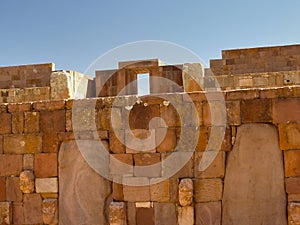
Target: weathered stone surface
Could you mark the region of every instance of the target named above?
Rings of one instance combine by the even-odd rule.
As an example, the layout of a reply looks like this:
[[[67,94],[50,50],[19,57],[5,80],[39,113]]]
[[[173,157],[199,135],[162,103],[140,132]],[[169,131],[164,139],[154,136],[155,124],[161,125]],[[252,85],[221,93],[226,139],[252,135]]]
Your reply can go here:
[[[176,209],[175,204],[171,203],[154,203],[154,211],[155,225],[157,225],[176,224]]]
[[[159,153],[142,153],[140,154],[134,154],[134,161],[135,165],[134,170],[134,176],[141,177],[160,177],[162,172],[161,157]]]
[[[154,212],[154,208],[152,207],[148,208],[136,208],[136,225],[155,225]]]
[[[21,172],[20,177],[20,190],[24,193],[28,194],[34,192],[34,177],[35,179],[33,172],[28,170]]]
[[[25,194],[23,199],[24,205],[24,218],[25,224],[39,224],[43,223],[42,212],[42,199],[39,194]]]
[[[223,185],[222,180],[218,178],[214,178],[216,179],[195,179],[194,182],[194,191],[195,195],[194,197],[196,202],[202,202],[219,201],[222,199]]]
[[[284,160],[285,176],[288,177],[293,177],[300,176],[300,151],[298,150],[290,150],[288,151],[284,151]]]
[[[290,203],[288,207],[288,224],[291,225],[300,225],[300,203]]]
[[[109,224],[112,225],[126,225],[126,204],[123,202],[111,202],[109,206]]]
[[[6,200],[6,177],[0,177],[0,202],[1,202]]]
[[[284,187],[284,178],[282,154],[279,148],[278,137],[276,128],[270,125],[264,124],[247,124],[238,128],[237,136],[234,148],[229,154],[226,171],[223,200],[222,225],[241,224],[261,225],[259,224],[282,225],[286,224],[286,197]]]
[[[42,153],[40,154],[35,154],[34,163],[34,168],[35,176],[38,178],[42,178],[53,177],[57,176],[57,164],[58,166],[57,159],[57,153]]]
[[[111,192],[110,182],[104,179],[91,168],[86,162],[79,151],[75,141],[71,141],[62,143],[59,154],[59,198],[59,224],[106,224],[107,222],[104,215],[105,206],[106,206],[105,202],[108,196]]]
[[[187,206],[191,204],[192,204],[193,200],[193,183],[192,179],[182,179],[179,184],[179,202],[181,206]]]
[[[13,222],[16,224],[25,224],[24,215],[24,211],[23,202],[13,202],[13,207],[12,205],[13,211]]]
[[[6,200],[9,201],[21,202],[22,200],[22,193],[20,189],[20,181],[18,177],[7,177],[6,180]]]
[[[242,123],[247,123],[266,122],[272,122],[272,112],[271,103],[272,103],[270,99],[256,99],[252,100],[245,100],[241,101],[241,115]]]
[[[36,184],[36,192],[39,193],[57,193],[58,191],[58,179],[56,178],[37,178],[36,181],[35,186]]]
[[[10,202],[0,202],[0,224],[6,225],[7,224],[12,224],[12,207]]]
[[[23,170],[28,170],[33,171],[34,169],[34,155],[32,154],[24,154],[23,157]]]
[[[19,134],[15,134],[17,135],[13,135],[5,136],[4,139],[3,147],[4,149],[4,153],[11,154],[16,154],[35,153],[40,153],[42,150],[42,139],[40,135],[34,134],[24,134],[26,135]]]
[[[127,202],[127,219],[128,225],[136,225],[136,210],[135,203],[129,202]]]
[[[12,114],[12,133],[15,134],[23,133],[24,127],[24,116],[23,112],[17,112]]]
[[[126,132],[125,133],[126,153],[144,153],[148,152],[155,153],[156,149],[155,134],[155,130],[153,129],[149,130],[143,129],[138,129],[130,130],[128,129],[124,131]]]
[[[300,119],[299,113],[300,107],[300,103],[299,99],[289,99],[283,98],[285,99],[275,99],[274,103],[273,104],[273,121],[276,123],[281,123],[291,121],[299,121]]]
[[[292,177],[290,178],[285,178],[286,190],[287,193],[290,194],[300,194],[300,177]]]
[[[12,118],[11,114],[7,113],[0,113],[0,119],[1,123],[0,130],[0,134],[7,134],[11,133],[12,127],[12,123],[11,125]]]
[[[42,204],[43,222],[45,224],[54,225],[58,224],[58,203],[57,199],[45,199]]]
[[[182,75],[184,90],[186,92],[201,91],[203,87],[203,82],[202,78],[203,74],[203,69],[201,64],[199,63],[187,63],[183,65]]]
[[[158,183],[156,182],[161,178],[152,178],[150,181],[151,184],[150,189],[151,201],[156,202],[168,202],[170,199],[171,188],[171,184],[169,179],[167,179]]]
[[[181,207],[179,205],[178,210],[178,225],[194,225],[194,208],[193,206],[189,206]],[[208,224],[207,222],[206,224]]]
[[[25,119],[24,132],[27,133],[35,133],[39,132],[39,120],[40,116],[39,112],[26,112],[24,113]]]
[[[160,152],[172,152],[175,148],[177,144],[176,133],[176,129],[169,128],[159,128],[157,129],[156,130],[156,141],[157,151]],[[163,134],[165,129],[167,130],[165,136],[166,137],[162,137]],[[161,140],[161,141],[160,143],[158,140]],[[161,139],[163,139],[162,141]]]
[[[110,174],[115,175],[133,175],[133,159],[132,154],[110,154],[110,162],[109,164]]]
[[[281,150],[288,150],[299,149],[300,147],[300,138],[299,140],[300,132],[300,124],[298,123],[282,123],[280,124],[279,125],[279,130],[280,146]]]
[[[150,182],[148,177],[124,177],[123,180],[123,185],[124,183],[123,189],[124,199],[125,201],[134,202],[146,202],[151,200],[150,189]]]
[[[218,202],[214,202],[198,203],[195,205],[196,223],[194,224],[199,225],[207,225],[205,224],[212,225],[221,225],[221,216],[222,212],[221,203],[220,201]]]

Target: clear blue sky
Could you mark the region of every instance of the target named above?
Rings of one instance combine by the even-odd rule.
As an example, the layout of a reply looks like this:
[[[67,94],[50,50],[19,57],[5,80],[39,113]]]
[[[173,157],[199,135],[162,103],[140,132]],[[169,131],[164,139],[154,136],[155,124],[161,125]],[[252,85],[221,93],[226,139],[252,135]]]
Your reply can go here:
[[[123,1],[109,0],[105,1],[101,0],[53,0],[49,1],[35,0],[0,0],[0,66],[52,62],[56,63],[56,69],[71,69],[84,72],[91,63],[98,57],[113,48],[125,43],[144,40],[160,40],[173,42],[192,50],[202,58],[206,63],[213,58],[220,58],[222,49],[291,44],[300,43],[300,0],[294,0],[281,1],[275,0],[253,0],[249,1],[237,0],[208,0],[204,1],[198,0],[159,0],[146,1],[140,0],[131,0]]]

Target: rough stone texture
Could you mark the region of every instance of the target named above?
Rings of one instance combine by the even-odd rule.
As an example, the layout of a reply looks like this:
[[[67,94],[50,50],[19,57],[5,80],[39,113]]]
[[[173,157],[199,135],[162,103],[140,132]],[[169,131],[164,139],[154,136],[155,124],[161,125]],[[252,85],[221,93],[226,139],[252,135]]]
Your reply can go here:
[[[6,197],[7,201],[11,201],[20,202],[22,201],[22,193],[20,189],[20,182],[19,177],[7,177],[6,180]]]
[[[201,78],[203,75],[203,69],[201,64],[199,63],[187,63],[183,65],[182,75],[184,90],[186,92],[199,91],[203,88],[204,90],[204,87],[200,87],[203,85],[203,82]]]
[[[279,124],[279,132],[280,144],[280,148],[283,150],[288,150],[299,149],[300,147],[300,141],[299,137],[300,133],[300,124],[298,123],[283,123]]]
[[[277,131],[273,126],[265,124],[247,124],[238,128],[237,137],[233,150],[229,154],[226,171],[223,200],[222,225],[241,224],[248,224],[255,225],[265,224],[276,225],[274,224],[282,225],[286,224],[286,198],[284,188],[284,178],[282,154],[279,148]]]
[[[289,194],[300,194],[300,177],[293,177],[289,178],[286,178],[285,180],[286,188],[286,192]]]
[[[24,127],[24,116],[23,112],[17,112],[12,114],[12,133],[15,134],[23,133]]]
[[[44,224],[48,224],[53,225],[58,224],[58,203],[57,199],[45,199],[44,201],[43,199],[42,210],[43,216],[43,220]]]
[[[0,119],[1,123],[0,130],[0,134],[7,134],[11,133],[12,125],[11,121],[12,119],[11,114],[7,113],[0,113]]]
[[[34,163],[34,169],[35,175],[37,178],[41,178],[54,177],[58,175],[57,170],[57,153],[42,153],[40,154],[35,154]]]
[[[300,151],[298,150],[290,150],[288,151],[284,151],[284,160],[285,176],[288,177],[293,177],[300,176]]]
[[[288,207],[288,224],[291,225],[300,225],[300,203],[290,203]]]
[[[58,191],[58,179],[56,178],[37,178],[36,181],[35,185],[36,187],[36,192],[39,193],[57,193]]]
[[[169,224],[176,225],[176,209],[175,204],[171,203],[154,203],[154,211],[155,225],[164,225]]]
[[[300,103],[299,99],[276,99],[273,104],[273,121],[276,123],[282,123],[296,121],[300,121],[299,110],[300,112]]]
[[[0,202],[3,201],[7,200],[6,199],[6,177],[0,177]]]
[[[175,148],[177,144],[176,133],[176,129],[168,128],[165,136],[161,141],[159,144],[158,140],[162,139],[161,135],[164,134],[164,129],[167,129],[165,128],[159,128],[157,129],[156,130],[156,141],[157,151],[160,152],[172,152]]]
[[[42,212],[42,200],[39,194],[25,194],[24,197],[23,201],[24,203],[24,224],[39,224],[43,223]]]
[[[139,154],[134,154],[134,161],[135,165],[134,170],[134,176],[141,177],[160,177],[162,172],[161,159],[161,157],[159,153],[143,153]]]
[[[24,113],[25,119],[24,132],[27,133],[35,133],[39,132],[39,120],[40,116],[39,112],[26,112]]]
[[[171,184],[170,179],[167,179],[158,183],[157,182],[159,178],[152,178],[150,181],[151,185],[150,187],[150,191],[151,201],[156,202],[167,202],[171,200],[170,198],[171,192]]]
[[[196,202],[202,202],[219,201],[222,199],[223,185],[222,180],[217,178],[213,179],[195,179],[194,182],[194,190],[195,194],[194,198]]]
[[[221,218],[222,210],[221,203],[220,201],[218,202],[213,202],[201,203],[197,203],[195,206],[195,210],[196,218],[195,216],[196,221],[195,225],[221,225]]]
[[[23,157],[23,170],[28,170],[33,171],[34,169],[34,155],[32,154],[24,154]]]
[[[123,189],[124,199],[125,201],[134,202],[146,202],[151,200],[150,189],[150,183],[149,178],[145,177],[124,177],[123,180],[123,185],[124,183]]]
[[[110,162],[109,164],[110,174],[115,175],[133,175],[133,159],[132,154],[110,154]]]
[[[127,219],[128,225],[136,225],[136,210],[135,203],[129,202],[127,202]]]
[[[13,207],[12,205],[13,211],[13,222],[16,224],[25,224],[24,215],[24,211],[23,202],[13,202]]]
[[[270,99],[256,99],[252,100],[245,100],[241,101],[241,113],[242,123],[246,123],[265,122],[272,122],[272,107],[271,103],[272,103]]]
[[[188,206],[184,207],[178,207],[178,225],[194,225],[194,207],[192,206]],[[207,222],[206,224],[208,224]]]
[[[123,202],[111,202],[109,206],[109,224],[112,225],[127,225],[126,220],[126,204]]]
[[[20,177],[20,190],[24,193],[28,194],[34,192],[35,183],[34,182],[34,175],[32,171],[26,170],[28,171],[25,171],[21,172]]]
[[[155,131],[154,129],[148,130],[144,129],[140,129],[128,130],[128,129],[124,131],[126,132],[125,133],[126,153],[143,153],[148,152],[155,153],[156,149],[155,135]]]
[[[38,153],[42,152],[42,139],[40,135],[36,134],[24,134],[26,135],[20,134],[15,134],[17,135],[13,135],[5,136],[4,139],[3,147],[4,149],[4,153],[11,154],[19,154],[34,153]]]
[[[191,204],[192,204],[193,200],[193,183],[192,179],[182,179],[179,184],[179,202],[181,206],[187,206]]]
[[[10,202],[0,202],[0,224],[4,224],[2,225],[8,224],[12,224],[12,207]]]
[[[136,208],[136,225],[155,225],[154,210],[154,208],[152,207],[148,208]]]
[[[105,214],[106,200],[111,191],[110,182],[104,179],[91,168],[86,162],[79,151],[75,141],[63,142],[59,153],[59,179],[60,177],[59,186],[59,224],[106,224]]]

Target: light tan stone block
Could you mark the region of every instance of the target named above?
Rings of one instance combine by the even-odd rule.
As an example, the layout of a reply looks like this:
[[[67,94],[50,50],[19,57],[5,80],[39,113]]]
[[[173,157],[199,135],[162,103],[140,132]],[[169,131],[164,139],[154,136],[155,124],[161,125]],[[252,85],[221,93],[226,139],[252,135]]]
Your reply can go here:
[[[58,179],[56,178],[37,178],[35,182],[36,190],[37,193],[57,193],[58,191]]]

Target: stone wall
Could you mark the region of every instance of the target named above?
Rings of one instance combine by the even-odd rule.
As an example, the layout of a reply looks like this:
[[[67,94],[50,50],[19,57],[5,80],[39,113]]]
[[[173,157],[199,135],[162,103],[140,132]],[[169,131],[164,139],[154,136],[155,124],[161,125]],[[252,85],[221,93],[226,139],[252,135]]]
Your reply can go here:
[[[231,195],[226,187],[234,183],[225,181],[230,177],[239,175],[241,170],[233,171],[231,161],[237,151],[241,151],[242,138],[249,135],[261,126],[269,126],[272,134],[266,139],[274,146],[260,148],[264,151],[248,158],[254,160],[252,166],[258,162],[266,166],[249,169],[258,178],[261,173],[261,179],[243,178],[248,182],[252,181],[258,186],[250,192],[241,192],[243,204],[251,200],[250,210],[257,207],[255,203],[262,199],[261,193],[255,191],[272,189],[279,195],[269,195],[273,198],[263,198],[265,205],[261,206],[264,210],[269,209],[268,204],[276,204],[281,212],[268,217],[253,215],[256,219],[250,224],[274,224],[273,220],[291,224],[299,224],[300,179],[300,150],[299,133],[300,87],[293,86],[281,88],[259,89],[223,92],[227,113],[225,136],[220,150],[211,148],[207,150],[209,135],[217,127],[213,124],[205,93],[190,93],[189,96],[196,106],[197,114],[192,113],[191,105],[182,94],[173,94],[171,98],[176,99],[176,105],[166,104],[165,99],[169,99],[170,95],[151,96],[139,100],[135,97],[103,98],[84,100],[70,100],[50,101],[16,104],[2,104],[0,116],[1,125],[0,130],[0,203],[0,221],[5,224],[58,224],[67,224],[77,215],[92,224],[126,224],[221,224],[223,210]],[[87,165],[73,164],[82,161],[82,155],[71,151],[78,151],[79,141],[86,141],[92,143],[99,141],[107,148],[108,157],[106,162],[115,182],[111,182],[103,178]],[[130,127],[120,121],[112,128],[110,115],[113,109],[115,119],[124,118],[128,112],[135,137],[144,138],[149,135],[148,124],[154,116],[164,118],[167,124],[155,123],[151,128],[155,137],[149,142],[158,140],[164,127],[168,126],[166,136],[161,143],[154,143],[153,148],[145,152],[139,152],[130,148],[131,140],[126,138]],[[171,154],[183,156],[188,152],[192,154],[184,166],[170,177],[164,177],[165,171],[170,171],[174,165],[163,164]],[[116,159],[127,164],[143,167],[162,161],[159,167],[152,170],[138,170],[135,166],[132,170],[124,171],[115,166]],[[198,165],[204,154],[217,154],[210,167],[201,172]],[[193,151],[189,140],[180,140],[182,133],[187,133],[191,136],[196,133],[199,138]],[[177,112],[190,118],[188,124],[182,124]],[[223,211],[223,224],[229,224],[234,215],[226,217]],[[142,186],[130,186],[135,179],[143,179]],[[247,154],[252,154],[250,147],[242,160],[250,167]],[[210,103],[212,108],[221,107],[218,99]],[[72,116],[76,112],[76,131],[73,125]],[[261,140],[251,139],[247,146],[252,145]],[[282,207],[288,210],[288,221],[282,211]],[[119,130],[123,143],[115,136]],[[272,168],[273,176],[268,175],[267,168]],[[273,177],[278,180],[272,182],[273,186],[268,182]],[[264,152],[261,161],[254,161]],[[125,184],[117,183],[120,178],[124,179]],[[241,131],[246,124],[249,131]],[[63,207],[58,208],[58,197]],[[71,224],[83,224],[77,220]],[[128,109],[129,102],[134,106]],[[236,146],[232,151],[232,143]],[[160,182],[156,183],[160,178],[164,179]],[[243,132],[245,136],[238,136]]]

